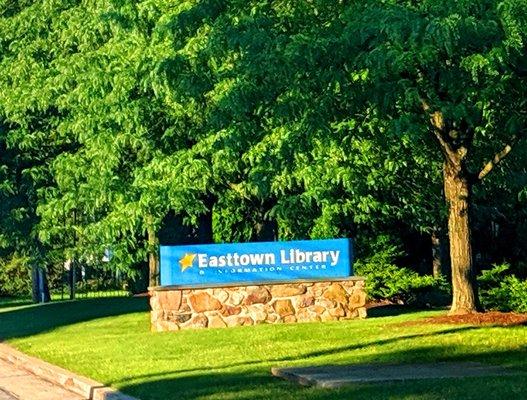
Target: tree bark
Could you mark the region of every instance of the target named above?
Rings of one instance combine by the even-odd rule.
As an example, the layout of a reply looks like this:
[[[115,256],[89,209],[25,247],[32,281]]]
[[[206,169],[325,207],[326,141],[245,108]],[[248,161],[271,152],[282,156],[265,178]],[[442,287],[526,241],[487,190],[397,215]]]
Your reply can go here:
[[[39,288],[39,280],[38,267],[32,263],[31,268],[32,288],[32,299],[33,303],[39,303],[40,301]]]
[[[450,263],[448,243],[448,238],[444,230],[439,228],[437,228],[432,231],[431,236],[432,258],[432,273],[434,278],[438,278],[442,276],[450,276]]]
[[[277,224],[275,220],[264,220],[257,223],[254,228],[254,233],[252,236],[251,240],[256,242],[275,241],[277,240]]]
[[[470,221],[470,204],[471,186],[468,172],[463,164],[461,157],[457,159],[446,159],[444,166],[444,185],[445,195],[449,208],[449,216],[448,221],[453,291],[453,299],[450,314],[459,314],[472,313],[479,310],[479,303],[472,255]]]
[[[47,274],[45,269],[37,266],[33,264],[31,268],[32,276],[32,299],[34,303],[46,303],[51,300],[50,295],[49,288],[47,280]]]
[[[159,273],[160,275],[159,266],[159,259],[158,252],[159,244],[155,229],[153,225],[153,218],[149,217],[147,222],[148,224],[147,230],[148,250],[149,277],[149,286],[152,287],[159,286]]]
[[[44,267],[41,270],[41,286],[42,290],[41,295],[41,302],[46,303],[51,301],[50,291],[49,288],[47,276],[47,271]]]
[[[442,272],[443,268],[442,268],[441,245],[441,241],[438,232],[434,230],[431,235],[432,255],[432,270],[434,278],[438,278],[442,276]]]

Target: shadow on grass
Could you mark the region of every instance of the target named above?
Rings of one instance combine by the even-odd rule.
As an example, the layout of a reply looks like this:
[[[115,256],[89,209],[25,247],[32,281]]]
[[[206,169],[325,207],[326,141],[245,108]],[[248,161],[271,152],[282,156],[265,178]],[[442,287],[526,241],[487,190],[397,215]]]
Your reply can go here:
[[[391,304],[386,305],[376,305],[368,308],[367,313],[368,318],[375,318],[384,317],[397,316],[407,314],[424,311],[439,310],[444,310],[446,313],[447,309],[445,308],[436,308],[432,309],[428,308],[420,308],[401,305]]]
[[[118,387],[123,391],[145,400],[162,400],[175,398],[183,400],[200,398],[215,399],[318,399],[322,400],[337,399],[412,399],[417,398],[426,400],[449,399],[500,399],[515,398],[527,391],[527,369],[524,364],[527,348],[511,351],[483,353],[466,353],[454,356],[445,355],[445,347],[434,346],[414,349],[410,351],[399,351],[382,354],[382,362],[401,363],[445,361],[473,361],[518,368],[521,375],[515,376],[427,379],[407,381],[357,384],[338,389],[324,389],[313,387],[303,387],[271,376],[269,364],[263,365],[259,368],[241,369],[235,371],[188,373],[178,371],[162,378],[153,376],[146,380],[136,377],[132,377]],[[377,361],[373,354],[369,363]]]
[[[159,373],[136,375],[131,379],[156,379],[176,374],[187,373],[194,373],[198,372],[227,370],[235,368],[244,368],[273,363],[297,362],[303,360],[308,360],[319,357],[331,356],[353,351],[367,349],[371,347],[395,344],[401,341],[453,334],[478,329],[478,327],[458,327],[432,332],[398,336],[394,337],[349,345],[329,348],[323,350],[309,351],[299,355],[255,360],[248,360],[219,366],[209,367],[199,367]],[[126,383],[127,379],[109,382],[106,383],[110,385],[116,385]]]
[[[406,306],[400,305],[379,305],[368,308],[367,312],[368,318],[374,318],[394,316],[402,315],[416,312],[417,311],[423,311],[417,309]]]
[[[22,298],[21,298],[0,297],[0,310],[2,309],[21,306],[29,305],[33,304],[31,300],[30,299]]]
[[[106,317],[138,312],[145,312],[149,309],[147,298],[107,298],[89,299],[51,303],[26,307],[0,312],[0,340],[25,337],[49,331],[59,327]]]

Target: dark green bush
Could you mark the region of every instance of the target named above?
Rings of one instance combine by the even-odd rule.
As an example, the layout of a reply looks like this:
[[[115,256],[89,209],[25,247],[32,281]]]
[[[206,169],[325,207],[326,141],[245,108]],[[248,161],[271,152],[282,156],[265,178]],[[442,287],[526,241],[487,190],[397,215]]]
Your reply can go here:
[[[13,254],[10,258],[4,259],[0,259],[0,296],[26,297],[31,295],[31,271],[26,258],[16,254]]]
[[[449,287],[447,283],[444,279],[437,279],[428,275],[422,276],[408,268],[400,267],[394,264],[393,260],[397,254],[395,248],[389,248],[379,252],[365,260],[360,260],[355,263],[355,274],[366,277],[366,289],[370,300],[387,300],[401,304],[420,306],[445,305],[449,303]]]
[[[500,265],[495,265],[492,269],[483,271],[480,277],[478,277],[480,300],[483,307],[488,310],[511,311],[527,313],[527,280],[522,280],[509,273],[510,267],[507,263]]]

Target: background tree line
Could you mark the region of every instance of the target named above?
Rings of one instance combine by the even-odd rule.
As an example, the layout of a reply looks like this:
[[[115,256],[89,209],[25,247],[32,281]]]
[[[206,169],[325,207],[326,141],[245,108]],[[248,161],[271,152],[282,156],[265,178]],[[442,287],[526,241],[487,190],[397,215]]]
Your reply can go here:
[[[149,258],[150,284],[156,283],[158,269],[156,251],[158,244],[342,237],[355,237],[362,267],[373,274],[395,275],[392,264],[405,265],[420,273],[453,276],[453,313],[473,311],[479,307],[474,275],[494,263],[511,262],[517,275],[525,274],[526,201],[525,141],[527,63],[525,41],[527,7],[523,1],[338,1],[100,0],[91,2],[46,0],[30,1],[0,0],[0,241],[4,271],[11,262],[31,266],[36,277],[53,264],[69,258],[89,263],[111,249],[113,256],[106,268],[134,271]]]

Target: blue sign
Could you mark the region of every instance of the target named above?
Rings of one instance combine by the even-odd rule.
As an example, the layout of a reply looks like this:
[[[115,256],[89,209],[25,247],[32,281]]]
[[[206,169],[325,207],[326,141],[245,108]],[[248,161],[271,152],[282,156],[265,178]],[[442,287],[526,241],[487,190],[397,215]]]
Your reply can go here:
[[[160,246],[160,278],[162,286],[179,285],[197,285],[259,282],[264,281],[279,281],[326,278],[344,278],[353,275],[352,267],[353,251],[350,239],[332,239],[326,240],[280,242],[268,242],[198,245],[174,246]]]

